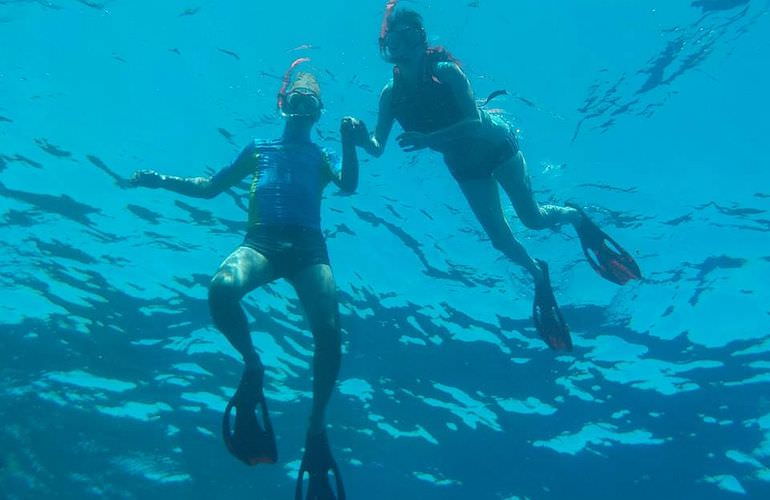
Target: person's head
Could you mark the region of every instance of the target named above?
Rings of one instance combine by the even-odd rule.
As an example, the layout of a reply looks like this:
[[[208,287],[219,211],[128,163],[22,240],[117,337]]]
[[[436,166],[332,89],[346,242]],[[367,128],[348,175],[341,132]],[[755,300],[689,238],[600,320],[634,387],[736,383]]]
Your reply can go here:
[[[282,115],[287,119],[299,119],[314,123],[319,119],[323,108],[320,87],[316,78],[310,72],[300,72],[292,80],[292,70],[304,60],[297,60],[291,65],[284,78],[284,82],[278,96],[278,107]]]
[[[422,16],[417,12],[407,9],[397,9],[388,13],[385,19],[380,39],[380,49],[382,57],[389,62],[396,64],[416,59],[422,56],[428,47],[427,38],[423,23]]]
[[[319,119],[323,106],[321,99],[320,87],[315,77],[311,73],[303,72],[298,74],[287,90],[284,100],[284,104],[282,108],[285,116],[290,117],[298,117],[310,119],[314,122]]]

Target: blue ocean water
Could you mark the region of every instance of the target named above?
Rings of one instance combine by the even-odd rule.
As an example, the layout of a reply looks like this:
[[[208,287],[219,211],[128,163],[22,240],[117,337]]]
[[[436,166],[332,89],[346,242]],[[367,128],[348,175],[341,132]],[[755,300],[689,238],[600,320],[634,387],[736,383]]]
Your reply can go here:
[[[770,498],[770,184],[768,143],[770,18],[765,0],[602,1],[510,0],[402,1],[423,14],[431,43],[445,45],[461,60],[479,99],[500,88],[509,93],[490,102],[516,126],[539,201],[575,201],[637,257],[646,279],[622,287],[603,281],[587,266],[574,231],[528,231],[506,206],[515,233],[533,255],[549,261],[556,292],[575,341],[574,353],[553,354],[531,327],[531,283],[492,249],[438,154],[401,152],[393,140],[379,160],[362,155],[360,189],[352,198],[327,191],[322,214],[341,302],[345,352],[339,386],[329,409],[330,438],[351,499]],[[338,119],[351,113],[374,125],[379,91],[392,73],[377,51],[377,36],[385,1],[256,1],[0,0],[0,448],[0,497],[11,499],[292,498],[309,408],[312,341],[291,287],[280,281],[250,295],[244,302],[267,373],[266,390],[278,436],[280,464],[248,468],[229,456],[219,436],[221,413],[239,380],[241,361],[209,319],[205,287],[221,260],[241,242],[245,221],[242,190],[203,202],[160,191],[125,189],[120,179],[143,167],[183,176],[207,175],[231,161],[247,141],[281,134],[274,102],[281,75],[292,60],[305,55],[320,78],[326,109],[315,136],[320,145],[339,149]]]

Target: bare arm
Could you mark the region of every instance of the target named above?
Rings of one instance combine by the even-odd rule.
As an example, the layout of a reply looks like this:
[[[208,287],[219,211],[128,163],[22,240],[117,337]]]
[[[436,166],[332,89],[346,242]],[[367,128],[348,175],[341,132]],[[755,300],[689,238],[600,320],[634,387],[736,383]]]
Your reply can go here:
[[[357,189],[359,177],[359,162],[357,156],[356,146],[352,138],[343,136],[342,147],[343,151],[342,160],[342,167],[338,186],[347,193],[352,194]]]
[[[392,128],[395,119],[392,110],[392,86],[393,84],[392,79],[383,89],[380,96],[377,125],[374,133],[370,134],[364,122],[350,116],[343,118],[343,128],[346,121],[351,129],[349,132],[354,146],[362,147],[366,151],[373,156],[377,157],[381,156],[384,151],[387,140]]]
[[[342,166],[338,171],[332,163],[332,158],[327,155],[326,160],[328,164],[331,181],[346,194],[352,194],[357,189],[359,177],[359,163],[356,148],[355,134],[356,120],[350,117],[346,117],[342,119],[340,129],[342,140]]]
[[[164,189],[190,197],[210,199],[239,183],[244,177],[255,171],[256,166],[257,152],[256,148],[251,145],[244,149],[237,159],[230,165],[222,169],[212,177],[180,177],[161,174],[152,170],[142,170],[135,172],[129,182],[136,187],[159,188]]]
[[[394,122],[394,117],[392,109],[392,89],[393,83],[391,80],[382,90],[379,103],[378,119],[375,131],[369,138],[368,142],[363,145],[364,149],[373,156],[378,157],[382,155]]]

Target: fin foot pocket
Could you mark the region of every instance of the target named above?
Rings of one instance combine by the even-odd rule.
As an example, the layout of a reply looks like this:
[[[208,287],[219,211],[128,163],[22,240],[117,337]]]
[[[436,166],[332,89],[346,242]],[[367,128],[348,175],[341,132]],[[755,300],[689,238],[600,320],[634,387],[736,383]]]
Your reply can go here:
[[[641,270],[631,255],[613,239],[600,229],[585,213],[579,206],[567,202],[567,206],[576,210],[581,214],[581,220],[577,227],[577,232],[585,255],[590,265],[600,276],[619,285],[623,285],[632,280],[642,278]]]
[[[572,351],[573,346],[568,327],[556,302],[550,282],[548,266],[545,261],[536,260],[544,275],[542,282],[536,283],[533,307],[533,321],[539,335],[552,350],[561,350]]]
[[[295,493],[295,500],[346,500],[344,486],[339,469],[332,455],[326,432],[314,435],[308,434],[306,441],[305,450],[298,475]],[[307,472],[308,478],[307,494],[303,498],[303,490],[304,476]],[[335,480],[336,494],[329,481],[329,473],[333,474]]]
[[[267,464],[274,464],[278,460],[276,441],[263,391],[263,370],[244,370],[238,389],[226,408],[223,416],[222,433],[224,441],[231,454],[248,465]],[[235,409],[234,430],[231,426],[231,413]],[[257,407],[262,417],[263,425],[257,418]]]

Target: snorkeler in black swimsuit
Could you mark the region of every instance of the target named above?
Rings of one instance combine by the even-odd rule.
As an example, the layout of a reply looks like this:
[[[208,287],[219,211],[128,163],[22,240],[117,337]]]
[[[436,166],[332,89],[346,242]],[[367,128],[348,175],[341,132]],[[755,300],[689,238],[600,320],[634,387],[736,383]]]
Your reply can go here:
[[[576,206],[539,205],[534,198],[524,156],[520,150],[513,130],[505,120],[477,106],[470,83],[457,62],[445,48],[429,47],[421,16],[412,10],[394,9],[396,0],[389,0],[380,35],[381,55],[394,66],[392,79],[385,86],[380,96],[378,122],[374,133],[370,135],[364,123],[352,117],[356,144],[375,156],[382,154],[395,120],[405,131],[396,139],[405,152],[429,148],[440,153],[494,247],[531,274],[535,285],[533,317],[538,333],[552,349],[572,350],[572,343],[568,328],[560,312],[551,287],[547,263],[532,258],[514,236],[504,216],[497,187],[502,187],[524,225],[531,229],[553,228],[567,222],[575,227],[590,263],[603,277],[619,284],[641,277],[640,270],[629,254],[603,232]]]

